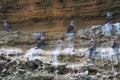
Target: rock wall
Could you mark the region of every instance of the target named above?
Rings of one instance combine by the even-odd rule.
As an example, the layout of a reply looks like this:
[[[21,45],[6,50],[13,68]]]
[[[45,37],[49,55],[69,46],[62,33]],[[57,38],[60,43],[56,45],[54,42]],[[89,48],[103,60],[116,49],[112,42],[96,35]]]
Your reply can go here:
[[[50,26],[57,27],[62,26],[62,30],[63,28],[64,27],[69,25],[65,25],[67,21],[68,23],[69,21],[70,20],[75,20],[77,26],[87,26],[87,27],[91,25],[105,23],[105,16],[107,11],[111,11],[114,13],[115,19],[113,20],[120,21],[120,19],[118,19],[120,15],[120,10],[119,12],[120,5],[120,1],[118,0],[45,0],[47,1],[41,0],[0,0],[0,27],[2,27],[2,23],[4,19],[7,19],[12,26],[16,29],[18,29],[18,27],[19,27],[23,28],[20,30],[26,30],[26,26],[28,29],[28,26],[33,28],[32,26],[36,27],[37,26],[42,26],[52,27]],[[36,30],[34,31],[37,31],[37,27]],[[45,27],[44,31],[46,29]],[[87,21],[89,22],[84,22]],[[31,29],[30,31],[32,31]],[[91,22],[92,21],[94,22]]]

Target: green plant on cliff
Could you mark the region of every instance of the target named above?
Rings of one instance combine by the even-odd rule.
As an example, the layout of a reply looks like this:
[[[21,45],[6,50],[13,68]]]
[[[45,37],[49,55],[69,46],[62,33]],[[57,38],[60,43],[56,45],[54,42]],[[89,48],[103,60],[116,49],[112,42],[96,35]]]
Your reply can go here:
[[[0,0],[0,6],[5,6],[3,7],[8,6],[13,6],[17,5],[18,1],[19,0]]]
[[[52,5],[52,4],[51,0],[44,0],[46,1],[42,0],[35,0],[35,2],[37,6],[41,6],[43,9],[47,9],[51,7]]]
[[[0,7],[4,10],[2,11],[7,11],[7,9],[11,9],[12,8],[18,4],[18,0],[0,0]]]

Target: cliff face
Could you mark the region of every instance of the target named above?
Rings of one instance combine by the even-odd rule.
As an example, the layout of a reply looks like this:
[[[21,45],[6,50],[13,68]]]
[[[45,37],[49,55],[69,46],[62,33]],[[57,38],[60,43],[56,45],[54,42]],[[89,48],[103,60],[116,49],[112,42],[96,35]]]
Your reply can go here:
[[[120,21],[120,19],[118,19],[120,15],[120,1],[118,0],[0,0],[0,22],[2,23],[4,19],[7,19],[12,25],[19,27],[19,26],[25,26],[23,27],[32,26],[38,26],[38,25],[44,26],[51,26],[48,23],[49,22],[54,22],[52,26],[66,26],[63,24],[65,24],[64,22],[68,20],[76,20],[76,24],[79,25],[79,20],[83,20],[81,21],[88,20],[93,21],[92,23],[96,23],[96,20],[100,20],[97,22],[103,23],[103,20],[105,20],[105,16],[107,11],[111,11],[114,13],[115,19],[115,20]],[[14,22],[18,24],[16,24],[12,24]],[[90,22],[86,22],[89,23],[86,25],[89,25]],[[22,22],[22,25],[21,24],[20,22]],[[43,23],[42,23],[39,22],[43,22]],[[47,22],[47,23],[44,23],[45,22]],[[91,24],[93,25],[95,24]],[[59,21],[61,22],[58,22]]]

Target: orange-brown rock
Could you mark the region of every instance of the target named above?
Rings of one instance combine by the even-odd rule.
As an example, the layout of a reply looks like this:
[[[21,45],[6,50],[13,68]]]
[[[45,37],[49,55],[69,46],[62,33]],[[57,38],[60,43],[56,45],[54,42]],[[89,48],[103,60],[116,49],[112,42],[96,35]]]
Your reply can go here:
[[[19,28],[17,27],[21,27],[22,30],[26,30],[25,27],[28,28],[28,26],[33,28],[32,26],[36,27],[39,25],[40,27],[41,25],[44,30],[43,26],[51,26],[55,27],[62,26],[62,28],[69,25],[68,22],[70,20],[75,20],[77,26],[92,26],[90,25],[105,23],[105,19],[106,13],[107,11],[111,11],[113,12],[115,17],[114,21],[120,21],[119,16],[120,18],[120,1],[118,0],[0,0],[0,23],[1,21],[0,27],[2,27],[2,25],[1,25],[4,19],[7,19],[11,24],[11,25],[17,29]],[[79,24],[80,21],[82,25]],[[51,21],[52,23],[53,25],[51,25]],[[35,32],[36,30],[39,28],[36,28]],[[85,22],[86,21],[88,22]],[[16,24],[13,24],[14,23]],[[25,28],[22,28],[23,27]]]

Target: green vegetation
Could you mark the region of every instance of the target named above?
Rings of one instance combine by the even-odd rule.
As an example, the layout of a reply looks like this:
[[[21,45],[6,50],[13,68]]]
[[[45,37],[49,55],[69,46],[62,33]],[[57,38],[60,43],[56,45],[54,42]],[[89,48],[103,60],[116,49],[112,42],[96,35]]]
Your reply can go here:
[[[17,5],[18,1],[19,0],[0,0],[0,6],[4,7],[15,6]]]
[[[18,0],[0,0],[0,9],[2,13],[5,13],[9,10],[7,9],[11,10],[9,9],[14,9],[16,5],[17,7],[18,4]]]
[[[40,0],[36,0],[35,2],[37,6],[41,6],[43,9],[47,9],[51,7],[52,5],[52,1],[50,0],[44,0],[46,1],[42,0],[43,1]]]
[[[70,56],[66,55],[68,56],[64,55],[60,55],[58,58],[60,62],[64,62],[69,61],[73,62],[81,60],[80,59],[80,57],[73,55],[68,55]]]
[[[36,77],[33,77],[28,80],[53,80],[53,78],[49,77],[45,77],[40,76]]]

